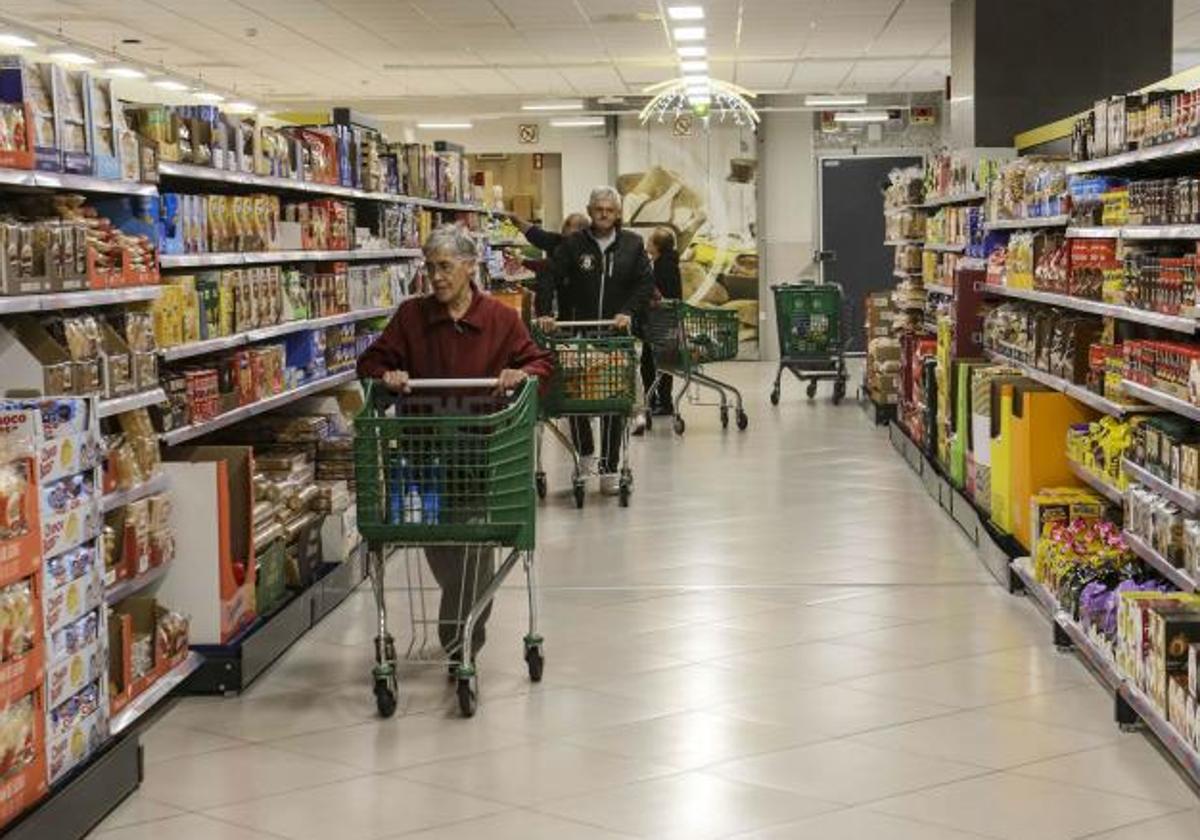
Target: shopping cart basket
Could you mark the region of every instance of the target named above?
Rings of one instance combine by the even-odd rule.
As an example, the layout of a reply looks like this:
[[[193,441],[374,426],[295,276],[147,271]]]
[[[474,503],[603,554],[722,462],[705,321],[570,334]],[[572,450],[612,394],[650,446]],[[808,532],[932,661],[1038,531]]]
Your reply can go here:
[[[687,426],[681,412],[682,397],[694,384],[715,391],[719,397],[720,418],[723,427],[728,427],[730,416],[730,394],[736,407],[736,421],[739,431],[748,428],[748,417],[744,409],[742,395],[736,387],[708,375],[702,370],[705,364],[733,359],[738,355],[738,314],[730,310],[701,308],[679,301],[663,300],[649,308],[646,324],[647,338],[651,344],[659,374],[653,387],[657,389],[663,374],[677,375],[684,379],[679,394],[674,400],[674,431],[682,436]]]
[[[773,405],[778,405],[781,393],[781,378],[785,368],[802,381],[808,381],[807,395],[810,399],[816,396],[819,381],[833,380],[833,403],[838,405],[845,396],[848,376],[844,357],[843,304],[842,286],[836,283],[801,282],[793,284],[773,284],[780,353],[780,361],[770,398]]]
[[[619,470],[619,500],[622,507],[628,506],[632,491],[633,477],[628,458],[630,429],[628,420],[633,413],[637,397],[637,348],[632,336],[616,334],[610,320],[557,322],[553,333],[534,328],[535,338],[539,345],[555,354],[555,367],[543,400],[537,439],[537,468],[535,479],[538,496],[545,498],[547,491],[546,475],[542,467],[542,436],[546,429],[563,445],[573,460],[572,484],[576,508],[583,508],[587,476],[583,474],[580,456],[570,436],[556,421],[580,417],[580,422],[589,422],[590,417],[600,417],[611,422],[623,422],[622,458]],[[601,438],[605,439],[602,423]]]
[[[358,527],[368,546],[368,564],[377,610],[378,634],[375,640],[374,692],[379,713],[386,718],[396,711],[398,688],[396,645],[388,627],[384,585],[388,547],[405,547],[412,625],[409,659],[450,663],[462,715],[473,716],[479,699],[472,647],[473,632],[509,573],[520,560],[526,571],[530,622],[523,649],[531,680],[540,681],[543,669],[542,637],[538,635],[534,547],[535,543],[534,452],[533,444],[537,407],[536,383],[529,381],[509,397],[491,396],[496,379],[412,380],[410,394],[396,395],[376,381],[367,381],[365,407],[354,421]],[[424,548],[432,566],[434,551],[443,563],[463,562],[455,616],[426,619],[422,558],[415,548]],[[438,627],[440,661],[429,656],[429,626]],[[496,548],[508,551],[493,575],[479,572],[483,563],[489,572]],[[442,590],[443,600],[456,594]]]

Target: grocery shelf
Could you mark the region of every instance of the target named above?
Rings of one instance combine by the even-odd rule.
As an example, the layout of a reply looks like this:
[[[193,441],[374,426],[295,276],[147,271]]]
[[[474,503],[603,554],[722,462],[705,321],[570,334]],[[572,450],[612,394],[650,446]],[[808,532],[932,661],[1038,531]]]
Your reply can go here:
[[[914,245],[918,246],[923,244],[924,240],[920,239],[897,239],[893,240],[884,240],[884,246],[901,246]]]
[[[1133,684],[1126,680],[1120,686],[1118,695],[1152,732],[1163,746],[1181,766],[1194,784],[1200,784],[1200,753],[1188,743],[1181,733],[1177,730],[1155,706],[1145,694]]]
[[[117,603],[144,589],[165,576],[170,568],[170,564],[164,563],[130,579],[122,580],[106,588],[105,595],[105,602],[110,605]]]
[[[371,192],[345,186],[304,181],[288,178],[253,174],[178,163],[159,162],[159,176],[187,180],[196,180],[275,189],[357,199],[409,204],[435,209],[470,212],[488,212],[486,207],[472,204],[440,201],[384,192]]]
[[[424,252],[416,248],[395,249],[315,250],[248,252],[229,252],[198,254],[166,255],[160,256],[160,267],[164,269],[224,266],[254,265],[317,261],[362,261],[421,258]]]
[[[52,190],[145,196],[157,195],[157,185],[119,179],[109,179],[66,173],[11,169],[0,169],[0,185],[13,187],[36,188]]]
[[[987,268],[987,259],[978,257],[964,257],[956,263],[955,270],[962,270],[985,271]]]
[[[1114,662],[1106,652],[1099,648],[1078,623],[1064,612],[1059,611],[1057,622],[1076,650],[1106,687],[1111,691],[1118,691],[1123,682]]]
[[[942,253],[963,253],[966,249],[967,245],[963,244],[927,243],[923,246],[924,250]]]
[[[312,319],[298,320],[256,329],[232,335],[161,349],[158,354],[166,362],[199,356],[301,331],[318,329],[391,315],[395,308],[379,307]]]
[[[1066,175],[1127,168],[1154,161],[1200,154],[1200,137],[1193,137],[1091,160],[1074,162],[1066,164]]]
[[[201,666],[202,658],[197,652],[189,652],[182,662],[161,677],[120,711],[110,718],[110,731],[113,736],[119,735],[133,724],[168,695]]]
[[[1104,480],[1082,465],[1068,459],[1069,465],[1073,473],[1097,492],[1116,504],[1122,504],[1124,499],[1124,493],[1113,485]]]
[[[912,280],[920,277],[921,273],[921,269],[916,269],[907,271],[900,269],[894,269],[893,274],[896,278],[903,280]]]
[[[1061,609],[1059,604],[1054,596],[1035,576],[1028,563],[1030,558],[1026,557],[1015,558],[1011,563],[1012,570],[1020,580],[1026,592],[1035,602],[1051,621],[1057,622]]]
[[[166,475],[161,473],[127,490],[110,492],[104,495],[101,500],[101,506],[102,512],[106,513],[152,495],[165,491],[169,485],[169,480]]]
[[[1187,401],[1126,379],[1122,383],[1122,388],[1127,395],[1141,399],[1150,404],[1174,413],[1196,420],[1200,421],[1200,406],[1194,405]]]
[[[1169,315],[1061,294],[989,284],[985,284],[980,287],[983,293],[991,295],[1046,304],[1126,321],[1140,323],[1186,334],[1194,334],[1200,326],[1200,321],[1193,317]]]
[[[986,191],[979,190],[977,191],[967,192],[928,199],[921,205],[916,205],[925,208],[941,207],[946,205],[972,203],[982,201],[986,199],[987,195]]]
[[[1172,240],[1176,239],[1189,240],[1200,239],[1200,225],[1187,224],[1177,225],[1136,225],[1089,227],[1072,227],[1067,230],[1067,238],[1119,238],[1129,240]]]
[[[1109,400],[1081,386],[1018,361],[1014,360],[1003,354],[989,350],[985,354],[994,361],[1012,366],[1022,371],[1024,375],[1073,398],[1096,410],[1114,417],[1121,417],[1127,414],[1145,412],[1144,407],[1126,405]]]
[[[1198,584],[1183,570],[1173,565],[1142,538],[1126,530],[1123,534],[1124,539],[1134,553],[1180,590],[1186,592],[1195,592]]]
[[[1067,228],[1066,233],[1066,238],[1103,239],[1112,239],[1119,238],[1121,228],[1117,227],[1101,226],[1072,226]]]
[[[1122,459],[1122,466],[1123,470],[1127,476],[1173,502],[1190,513],[1200,513],[1200,495],[1179,488],[1160,478],[1143,467],[1127,459]]]
[[[954,292],[953,288],[951,286],[926,282],[923,285],[927,292],[948,296],[953,296]]]
[[[1066,227],[1069,223],[1069,216],[1065,214],[1060,215],[1007,220],[986,221],[983,225],[985,230],[1019,230],[1044,227]]]
[[[159,439],[168,446],[176,445],[237,423],[308,396],[356,379],[356,371],[350,370],[328,376],[266,399],[224,413],[210,420],[192,424],[161,434]]]
[[[161,388],[156,388],[121,397],[99,400],[98,416],[102,418],[166,402],[167,398],[165,391]]]
[[[10,314],[113,305],[154,300],[161,295],[162,287],[157,285],[111,289],[14,296],[0,296],[0,315]]]

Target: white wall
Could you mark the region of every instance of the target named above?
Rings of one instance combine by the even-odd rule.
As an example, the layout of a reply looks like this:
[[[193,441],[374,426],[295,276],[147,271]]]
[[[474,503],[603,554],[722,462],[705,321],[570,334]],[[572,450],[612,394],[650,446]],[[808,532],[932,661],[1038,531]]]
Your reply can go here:
[[[758,176],[760,279],[760,329],[762,358],[778,359],[778,343],[775,339],[773,296],[769,288],[771,284],[796,278],[812,267],[811,257],[817,240],[817,226],[813,115],[806,112],[769,112],[764,114],[759,133],[759,171]]]

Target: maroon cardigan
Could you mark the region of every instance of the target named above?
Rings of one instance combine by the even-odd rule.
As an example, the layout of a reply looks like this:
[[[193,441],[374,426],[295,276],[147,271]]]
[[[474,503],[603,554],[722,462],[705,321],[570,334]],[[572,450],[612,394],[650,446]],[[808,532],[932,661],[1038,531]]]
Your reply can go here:
[[[471,304],[463,317],[455,323],[448,310],[431,295],[410,299],[401,304],[378,339],[358,358],[357,371],[360,378],[381,378],[387,371],[405,370],[411,378],[472,378],[495,377],[505,368],[520,369],[546,383],[553,369],[553,356],[535,344],[516,310],[475,289]]]

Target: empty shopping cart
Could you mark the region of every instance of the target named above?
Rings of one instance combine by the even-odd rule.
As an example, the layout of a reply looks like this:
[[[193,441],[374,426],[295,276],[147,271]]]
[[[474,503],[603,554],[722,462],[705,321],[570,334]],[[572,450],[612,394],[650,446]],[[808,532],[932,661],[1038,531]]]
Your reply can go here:
[[[771,404],[778,405],[781,394],[781,379],[785,369],[802,381],[807,381],[807,397],[814,398],[820,381],[833,381],[833,404],[839,404],[846,394],[848,376],[845,362],[843,320],[843,291],[838,283],[801,282],[773,285],[780,352],[780,363],[770,396]]]

